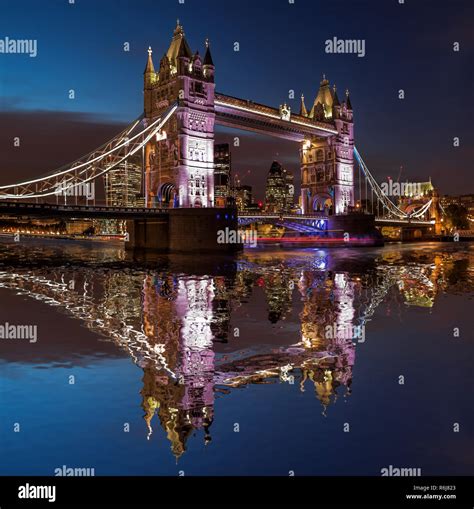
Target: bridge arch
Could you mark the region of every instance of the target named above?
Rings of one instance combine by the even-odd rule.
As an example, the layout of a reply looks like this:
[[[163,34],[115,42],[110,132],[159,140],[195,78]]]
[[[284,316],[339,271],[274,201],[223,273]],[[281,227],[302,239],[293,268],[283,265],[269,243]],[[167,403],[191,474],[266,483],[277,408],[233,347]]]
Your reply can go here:
[[[158,199],[162,206],[173,208],[175,206],[175,202],[177,194],[176,188],[174,184],[168,182],[161,185],[159,189],[158,195]]]
[[[312,203],[312,210],[317,212],[322,211],[320,212],[332,213],[333,207],[333,201],[331,195],[327,193],[321,193],[314,196]]]

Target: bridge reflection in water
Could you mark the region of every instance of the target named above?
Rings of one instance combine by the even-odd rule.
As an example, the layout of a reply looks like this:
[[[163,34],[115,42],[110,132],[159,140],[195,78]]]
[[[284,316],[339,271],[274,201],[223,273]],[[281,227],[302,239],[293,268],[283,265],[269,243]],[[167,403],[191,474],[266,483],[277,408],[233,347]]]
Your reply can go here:
[[[10,250],[4,259],[4,268],[0,273],[0,286],[48,304],[78,320],[125,351],[143,371],[142,405],[146,426],[143,433],[150,439],[158,425],[165,431],[175,457],[180,457],[185,452],[188,439],[197,430],[203,430],[205,443],[211,441],[215,397],[247,384],[280,382],[293,385],[295,391],[313,390],[325,415],[338,398],[350,397],[357,342],[371,341],[370,321],[379,306],[384,302],[384,313],[396,313],[401,306],[411,305],[431,307],[439,289],[454,284],[455,254],[444,253],[428,261],[421,256],[418,263],[406,264],[400,254],[382,251],[373,259],[338,258],[324,251],[293,252],[286,258],[284,253],[253,253],[245,255],[236,263],[209,260],[209,265],[196,270],[187,263],[182,264],[162,258],[150,264],[139,265],[118,248],[110,260],[97,258],[92,264],[81,261],[81,255],[66,266],[63,259],[57,257],[47,265],[31,266],[29,253],[19,258]],[[255,305],[258,299],[265,304],[258,309],[266,314],[268,334],[262,339],[252,331],[249,313],[257,313]],[[356,339],[343,334],[327,335],[328,327],[368,326],[364,336]],[[35,252],[35,259],[51,256],[47,251]],[[301,324],[298,328],[284,327],[286,320]]]

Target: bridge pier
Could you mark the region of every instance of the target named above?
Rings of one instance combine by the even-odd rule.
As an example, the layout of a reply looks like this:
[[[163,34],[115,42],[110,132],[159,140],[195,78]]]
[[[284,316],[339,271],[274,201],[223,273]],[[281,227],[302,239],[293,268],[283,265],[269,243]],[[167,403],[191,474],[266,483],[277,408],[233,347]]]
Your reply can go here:
[[[334,237],[338,238],[342,237],[346,245],[354,245],[379,246],[383,245],[383,237],[375,227],[375,217],[371,215],[359,213],[335,215],[329,217],[329,229]]]
[[[168,217],[164,216],[161,218],[147,218],[126,220],[127,234],[125,246],[128,249],[167,251],[169,244],[169,221]]]
[[[127,221],[128,240],[126,244],[126,249],[149,250],[174,253],[203,253],[230,254],[241,250],[243,246],[239,243],[221,242],[226,239],[230,237],[221,234],[226,231],[238,231],[237,210],[230,208],[178,208],[171,210],[159,217],[132,219]]]
[[[401,240],[405,242],[406,241],[422,240],[423,238],[427,236],[427,228],[423,229],[419,227],[402,227],[401,232]]]

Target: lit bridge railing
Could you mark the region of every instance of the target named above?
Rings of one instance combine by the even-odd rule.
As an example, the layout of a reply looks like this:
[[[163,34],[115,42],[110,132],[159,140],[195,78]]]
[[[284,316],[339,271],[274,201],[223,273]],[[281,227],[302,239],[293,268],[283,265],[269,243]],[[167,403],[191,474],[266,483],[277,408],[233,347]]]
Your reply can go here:
[[[125,161],[139,152],[163,127],[175,112],[177,108],[176,102],[159,118],[148,124],[146,120],[141,116],[122,132],[104,145],[80,159],[43,176],[14,184],[0,186],[0,200],[17,199],[35,199],[64,194],[96,179],[112,170]]]

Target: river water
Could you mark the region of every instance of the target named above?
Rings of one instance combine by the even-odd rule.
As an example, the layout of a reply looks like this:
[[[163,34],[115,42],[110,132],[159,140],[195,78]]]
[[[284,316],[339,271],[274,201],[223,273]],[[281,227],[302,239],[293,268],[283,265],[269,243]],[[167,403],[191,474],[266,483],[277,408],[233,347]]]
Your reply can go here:
[[[381,475],[382,468],[420,468],[423,475],[470,475],[474,474],[473,338],[474,244],[394,244],[379,248],[285,251],[249,249],[234,259],[203,256],[132,256],[118,244],[31,240],[15,243],[0,241],[0,326],[24,325],[37,332],[35,338],[0,338],[0,475],[54,475],[57,468],[91,468],[98,475]]]

